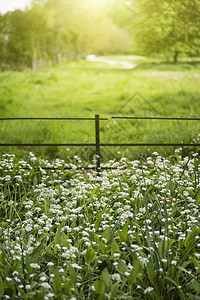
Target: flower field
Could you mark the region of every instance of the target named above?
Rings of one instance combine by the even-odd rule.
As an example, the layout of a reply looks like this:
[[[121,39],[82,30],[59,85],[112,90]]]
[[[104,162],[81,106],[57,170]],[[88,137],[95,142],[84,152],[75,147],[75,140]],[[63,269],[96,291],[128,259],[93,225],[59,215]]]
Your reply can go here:
[[[73,300],[77,299],[200,299],[200,209],[199,154],[191,154],[183,159],[181,155],[181,149],[177,149],[174,155],[166,159],[157,153],[150,153],[148,158],[141,155],[135,162],[124,158],[119,161],[112,160],[103,166],[116,168],[112,170],[102,170],[99,177],[95,171],[78,170],[77,166],[82,163],[76,156],[76,163],[67,163],[58,159],[53,162],[38,158],[31,153],[27,160],[18,160],[14,155],[6,154],[0,158],[0,299],[69,299]],[[71,166],[73,170],[64,170],[65,166]],[[45,170],[44,167],[54,167],[54,170]]]

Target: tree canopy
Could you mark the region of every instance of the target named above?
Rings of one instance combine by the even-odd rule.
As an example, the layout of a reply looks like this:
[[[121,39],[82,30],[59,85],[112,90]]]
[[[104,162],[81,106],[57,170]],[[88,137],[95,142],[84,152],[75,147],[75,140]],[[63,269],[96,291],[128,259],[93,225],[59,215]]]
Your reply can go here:
[[[114,23],[110,16],[104,1],[95,2],[91,0],[68,0],[64,1],[60,0],[55,1],[53,0],[42,1],[34,0],[32,8],[24,11],[17,10],[0,16],[0,56],[1,64],[26,65],[35,69],[37,64],[52,63],[60,62],[61,58],[77,59],[89,53],[124,53],[129,52],[131,36],[126,30]]]
[[[174,59],[176,61],[179,55],[195,56],[199,56],[200,48],[200,0],[194,0],[81,0],[32,0],[32,7],[23,11],[17,10],[0,16],[0,67],[5,68],[8,66],[20,67],[21,66],[29,66],[34,70],[39,66],[50,63],[59,63],[62,58],[75,59],[82,57],[89,53],[101,54],[114,53],[136,53],[142,55],[146,55],[163,56]]]
[[[134,19],[132,25],[132,29],[133,35],[137,44],[137,51],[145,55],[157,55],[159,54],[174,58],[175,62],[179,54],[190,56],[199,56],[200,52],[200,0],[135,0],[130,3],[133,10]]]

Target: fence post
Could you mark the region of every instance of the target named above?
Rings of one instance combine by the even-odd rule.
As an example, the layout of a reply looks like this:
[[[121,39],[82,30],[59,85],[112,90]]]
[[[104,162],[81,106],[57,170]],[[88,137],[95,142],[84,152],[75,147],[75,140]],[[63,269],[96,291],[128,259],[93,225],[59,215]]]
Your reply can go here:
[[[98,174],[99,174],[100,168],[100,142],[99,127],[99,116],[97,113],[95,116],[95,127],[96,143],[96,169]]]

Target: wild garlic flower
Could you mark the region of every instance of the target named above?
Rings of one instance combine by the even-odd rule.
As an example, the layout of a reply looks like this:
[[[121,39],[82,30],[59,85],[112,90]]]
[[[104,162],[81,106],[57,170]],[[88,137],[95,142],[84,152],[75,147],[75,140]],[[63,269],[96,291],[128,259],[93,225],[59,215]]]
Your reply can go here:
[[[115,273],[111,275],[112,280],[120,281],[121,279],[120,274],[116,273]]]
[[[154,288],[153,287],[149,287],[145,289],[143,293],[146,294],[150,293],[150,292],[154,291]]]

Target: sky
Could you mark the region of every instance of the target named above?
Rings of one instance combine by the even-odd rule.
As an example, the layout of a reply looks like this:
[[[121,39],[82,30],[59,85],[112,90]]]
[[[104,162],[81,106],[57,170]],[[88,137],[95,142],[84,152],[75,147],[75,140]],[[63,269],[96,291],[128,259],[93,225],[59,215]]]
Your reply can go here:
[[[30,4],[31,0],[0,0],[0,12],[4,14],[5,13],[8,11],[12,11],[16,9],[23,9],[28,5]]]

